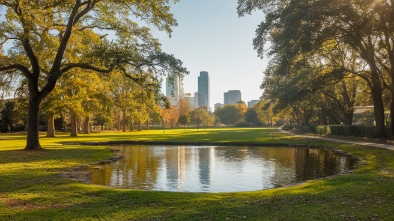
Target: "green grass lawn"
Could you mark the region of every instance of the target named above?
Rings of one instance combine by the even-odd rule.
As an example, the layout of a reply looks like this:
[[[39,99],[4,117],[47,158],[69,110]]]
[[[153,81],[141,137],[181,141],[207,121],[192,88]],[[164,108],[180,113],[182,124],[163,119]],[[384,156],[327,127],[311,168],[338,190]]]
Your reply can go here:
[[[189,129],[155,130],[136,132],[116,132],[94,133],[77,137],[70,137],[66,134],[60,134],[55,138],[46,138],[43,133],[40,141],[43,151],[24,151],[25,136],[18,134],[0,134],[0,220],[394,220],[394,151],[370,147],[326,142],[313,139],[309,140],[282,134],[274,129],[227,129]],[[330,146],[364,159],[367,164],[358,167],[353,173],[325,179],[310,181],[295,186],[252,192],[230,193],[179,193],[117,189],[80,183],[60,177],[59,172],[77,165],[108,159],[113,155],[105,146],[81,146],[76,143],[112,140],[176,141],[217,142],[260,142],[264,144],[306,144],[320,146]]]

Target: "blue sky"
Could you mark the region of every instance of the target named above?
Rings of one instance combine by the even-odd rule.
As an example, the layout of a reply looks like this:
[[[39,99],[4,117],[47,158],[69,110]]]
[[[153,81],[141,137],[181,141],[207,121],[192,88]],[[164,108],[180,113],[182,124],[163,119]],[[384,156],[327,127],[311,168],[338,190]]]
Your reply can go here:
[[[263,79],[263,72],[268,61],[267,58],[263,60],[257,57],[257,53],[253,48],[252,41],[255,35],[255,31],[259,23],[263,20],[263,16],[262,12],[258,12],[239,18],[237,14],[237,0],[182,0],[171,7],[171,11],[178,22],[178,26],[173,28],[172,38],[169,38],[165,32],[154,32],[155,37],[159,38],[164,52],[173,54],[184,62],[184,66],[190,71],[189,75],[184,78],[184,88],[185,92],[194,94],[197,90],[197,80],[200,71],[208,71],[210,78],[210,107],[213,107],[215,103],[223,103],[223,93],[229,90],[241,90],[242,100],[247,101],[259,99],[262,93],[260,86]],[[165,85],[163,85],[163,92],[165,92]]]

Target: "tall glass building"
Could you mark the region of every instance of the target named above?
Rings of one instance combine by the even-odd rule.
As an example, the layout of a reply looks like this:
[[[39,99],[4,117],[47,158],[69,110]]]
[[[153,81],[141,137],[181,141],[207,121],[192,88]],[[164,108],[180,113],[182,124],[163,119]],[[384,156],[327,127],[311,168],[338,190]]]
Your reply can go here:
[[[177,105],[179,101],[179,98],[182,98],[184,94],[183,83],[183,76],[172,76],[166,78],[166,96],[169,98],[172,105]]]
[[[210,98],[209,79],[208,72],[206,71],[202,71],[201,70],[200,75],[198,78],[198,106],[201,107],[206,107],[208,111],[209,109]]]
[[[237,102],[241,100],[241,92],[238,90],[229,90],[229,91],[224,93],[224,104],[237,104]]]

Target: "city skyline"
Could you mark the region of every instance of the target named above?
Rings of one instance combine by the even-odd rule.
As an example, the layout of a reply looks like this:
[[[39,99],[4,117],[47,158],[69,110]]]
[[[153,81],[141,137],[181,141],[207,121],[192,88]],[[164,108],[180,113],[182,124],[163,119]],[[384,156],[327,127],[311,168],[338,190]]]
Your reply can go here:
[[[191,93],[192,97],[198,90],[196,81],[201,70],[209,72],[210,82],[210,106],[213,110],[214,103],[223,103],[223,92],[230,90],[237,89],[242,91],[242,97],[245,102],[258,99],[260,98],[263,92],[260,88],[264,76],[263,72],[269,59],[263,60],[257,57],[257,53],[253,48],[252,42],[255,35],[255,31],[263,19],[263,12],[257,12],[239,18],[237,12],[237,0],[201,0],[199,1],[181,1],[175,4],[171,4],[171,11],[178,22],[178,26],[173,28],[172,36],[170,39],[166,33],[157,31],[152,34],[158,38],[162,45],[162,50],[179,58],[190,73],[184,77],[184,83],[185,93]]]
[[[166,91],[165,95],[169,98],[171,105],[176,106],[178,103],[179,98],[183,98],[187,99],[193,108],[204,106],[206,101],[198,101],[205,99],[205,96],[201,94],[197,91],[193,93],[187,92],[185,94],[185,89],[183,85],[184,76],[180,77],[174,77],[173,79],[170,77],[166,77],[166,82],[164,90]],[[213,111],[217,109],[218,105],[222,107],[227,104],[235,104],[241,100],[250,107],[258,103],[259,99],[246,100],[242,100],[241,94],[243,93],[239,90],[229,90],[223,93],[224,95],[222,102],[213,103],[213,104],[209,103],[210,97],[209,74],[209,72],[205,71],[200,71],[200,75],[197,79],[197,85],[199,85],[201,80],[201,74],[206,75],[204,80],[206,80],[205,84],[208,84],[203,87],[207,92],[208,96],[207,98],[209,106],[208,110],[212,110]],[[226,100],[226,95],[227,97],[227,103]],[[173,80],[173,83],[170,81]]]

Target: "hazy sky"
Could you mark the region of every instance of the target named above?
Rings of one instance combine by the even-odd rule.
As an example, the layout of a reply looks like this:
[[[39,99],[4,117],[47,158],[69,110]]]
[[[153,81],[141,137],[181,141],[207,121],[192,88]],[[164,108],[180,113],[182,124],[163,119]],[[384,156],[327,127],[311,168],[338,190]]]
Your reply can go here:
[[[260,86],[263,79],[263,72],[267,63],[266,59],[263,60],[257,57],[257,53],[253,48],[252,41],[255,35],[255,31],[258,25],[263,19],[263,13],[259,12],[239,18],[237,14],[237,0],[183,0],[172,6],[171,11],[178,22],[178,26],[173,28],[172,38],[168,38],[165,32],[160,33],[154,32],[155,37],[159,38],[164,52],[173,54],[184,62],[184,66],[190,71],[189,75],[184,78],[184,87],[185,93],[192,93],[197,92],[199,71],[208,71],[210,79],[210,107],[213,109],[215,103],[224,103],[223,93],[229,90],[240,90],[242,99],[246,102],[259,99],[262,93]],[[165,85],[163,85],[163,91],[165,94]]]

